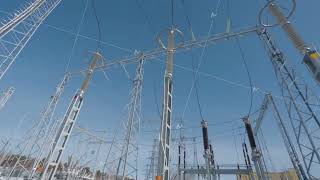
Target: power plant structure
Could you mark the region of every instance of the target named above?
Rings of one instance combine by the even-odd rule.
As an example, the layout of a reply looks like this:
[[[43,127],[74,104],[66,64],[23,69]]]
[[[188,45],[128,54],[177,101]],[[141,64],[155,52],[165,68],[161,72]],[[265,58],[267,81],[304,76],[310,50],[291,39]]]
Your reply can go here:
[[[309,42],[300,35],[291,22],[301,2],[294,0],[286,2],[292,7],[283,8],[283,2],[275,0],[264,1],[255,15],[257,22],[251,26],[233,28],[230,6],[236,2],[215,0],[216,7],[210,7],[210,24],[208,33],[204,36],[196,32],[189,16],[190,12],[196,12],[195,19],[203,13],[198,8],[185,8],[189,2],[182,0],[169,0],[165,6],[159,2],[152,2],[158,5],[167,7],[166,11],[141,0],[126,2],[136,4],[150,31],[154,31],[153,23],[164,23],[151,21],[148,15],[150,9],[156,11],[160,9],[170,17],[170,25],[159,32],[155,37],[159,47],[147,50],[127,49],[105,41],[103,35],[108,36],[107,26],[118,25],[118,20],[128,15],[117,14],[114,9],[103,16],[99,4],[109,3],[115,7],[119,6],[118,2],[104,2],[97,0],[85,0],[71,3],[78,4],[68,13],[72,13],[83,3],[84,7],[76,33],[70,30],[50,25],[50,18],[60,21],[64,18],[60,14],[70,2],[60,0],[33,0],[15,3],[20,7],[12,13],[1,9],[0,24],[0,80],[2,91],[0,102],[1,131],[0,136],[0,179],[9,180],[53,180],[57,179],[76,180],[80,179],[101,180],[217,180],[224,179],[255,180],[272,180],[279,179],[296,180],[320,180],[320,120],[319,113],[320,101],[317,89],[320,81],[320,55],[313,42]],[[50,61],[49,55],[41,60],[25,58],[23,62],[15,62],[22,55],[46,33],[40,31],[43,26],[73,36],[72,47],[65,69],[61,70],[61,60]],[[245,69],[249,85],[240,83],[206,72],[212,70],[243,80],[231,71],[237,72],[240,68],[229,64],[227,56],[237,57],[230,48],[211,53],[209,47],[227,46],[229,42],[234,42],[239,50],[241,62]],[[257,75],[260,70],[251,68],[260,67],[258,62],[247,61],[248,55],[246,51],[256,58],[266,57],[270,66],[270,74]],[[37,109],[47,91],[56,77],[62,77],[56,86],[40,113],[28,112]],[[90,56],[89,68],[79,68],[80,55],[75,53],[77,49],[84,47]],[[232,87],[231,91],[222,91],[220,85],[214,84],[215,92],[211,91],[210,84],[201,82],[199,77],[210,78]],[[118,38],[124,40],[129,44],[136,43],[138,47],[147,40],[137,35],[129,38],[121,33]],[[233,88],[238,86],[249,93],[249,113],[245,109],[246,99]],[[36,76],[35,80],[46,84],[31,81],[22,63],[31,63],[32,71],[27,72]],[[50,41],[39,46],[54,45],[65,51],[65,47],[70,44],[63,42],[55,43]],[[228,16],[223,21],[226,29],[217,33],[221,14]],[[253,73],[263,80],[264,89],[255,86]],[[278,33],[285,33],[286,45],[293,45],[289,51],[278,38]],[[185,66],[187,53],[190,53],[192,68]],[[182,83],[192,83],[190,91],[185,91]],[[18,123],[16,119],[22,110],[26,115]],[[293,59],[294,55],[301,55],[298,67]],[[149,82],[154,83],[153,99],[150,91]],[[103,90],[99,89],[102,79],[107,83]],[[195,64],[195,51],[199,53],[198,64]],[[127,53],[112,52],[111,48],[116,48]],[[234,148],[222,148],[227,143],[233,144]],[[182,26],[180,14],[186,21],[186,27]],[[48,53],[44,50],[37,50],[36,55]],[[147,121],[155,116],[159,115],[153,123]],[[82,34],[85,30],[97,37]],[[123,74],[125,74],[126,83],[121,84]],[[234,110],[237,114],[237,118],[230,117]],[[25,80],[16,80],[14,73]],[[141,38],[141,42],[131,42],[136,38]],[[209,56],[210,62],[204,61],[205,55]],[[28,92],[32,92],[32,103],[28,96]],[[243,48],[244,41],[251,49]],[[193,74],[182,74],[180,69]],[[274,167],[280,164],[283,168],[279,170]],[[35,90],[33,85],[38,83],[39,89]],[[121,31],[127,31],[138,32],[129,28]],[[266,72],[267,66],[263,65],[262,72]],[[233,110],[227,105],[240,107]],[[214,54],[224,53],[220,58]],[[228,98],[232,99],[232,103],[226,103]],[[79,89],[70,89],[80,84]],[[263,47],[256,47],[256,41]],[[120,67],[120,73],[113,71]],[[153,66],[161,63],[161,68]],[[88,19],[90,9],[92,17]],[[74,17],[65,17],[66,21]],[[55,76],[50,73],[57,70]],[[215,68],[209,63],[216,63]],[[162,94],[157,97],[157,90]],[[154,103],[157,110],[152,109]],[[206,70],[200,72],[200,67]],[[162,84],[157,89],[156,84]],[[240,96],[236,100],[233,96]],[[125,106],[121,112],[121,105]],[[71,65],[76,67],[71,70]]]

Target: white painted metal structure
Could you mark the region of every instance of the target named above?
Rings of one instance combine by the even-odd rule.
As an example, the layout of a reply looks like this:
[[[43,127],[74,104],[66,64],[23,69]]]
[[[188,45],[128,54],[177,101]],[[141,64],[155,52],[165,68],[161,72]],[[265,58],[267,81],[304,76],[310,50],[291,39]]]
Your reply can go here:
[[[57,105],[66,85],[70,78],[70,74],[66,74],[58,85],[57,85],[55,93],[51,96],[47,105],[44,110],[41,114],[41,118],[36,123],[29,135],[26,135],[26,137],[31,137],[24,142],[22,150],[19,154],[20,156],[12,167],[8,176],[10,177],[14,174],[23,174],[29,177],[33,177],[36,171],[36,169],[39,165],[43,157],[48,151],[50,142],[52,142],[58,122],[53,120],[53,116]],[[34,158],[34,162],[33,163],[32,168],[28,168],[25,159],[21,159],[22,155],[29,157]]]
[[[290,137],[289,134],[288,130],[285,124],[275,103],[271,94],[266,94],[261,107],[259,115],[259,118],[257,119],[254,134],[256,138],[258,135],[259,129],[263,120],[264,120],[265,114],[268,109],[269,106],[271,106],[272,112],[277,124],[279,129],[286,148],[290,158],[292,164],[300,180],[306,180],[308,179],[304,170],[301,163],[300,162],[298,154]]]
[[[118,165],[116,178],[123,180],[129,178],[138,179],[138,171],[137,167],[138,159],[138,150],[137,135],[139,134],[141,114],[141,95],[142,91],[143,73],[143,69],[144,61],[143,55],[137,65],[135,77],[133,81],[133,87],[130,93],[130,100],[128,106],[128,118],[126,126],[125,136],[123,145],[121,149],[121,154]]]
[[[320,145],[319,141],[320,137],[320,122],[318,114],[316,113],[320,103],[319,97],[315,95],[305,82],[300,78],[292,67],[290,67],[285,56],[277,46],[269,33],[263,28],[259,33],[260,37],[264,44],[269,57],[274,68],[279,85],[280,85],[282,94],[290,122],[291,127],[293,130],[296,141],[296,143],[303,161],[304,167],[309,179],[320,178],[319,168],[320,170]]]
[[[173,70],[174,38],[174,30],[170,30],[168,34],[167,60],[166,71],[165,70],[164,81],[164,85],[163,106],[162,119],[161,123],[160,136],[159,149],[158,166],[158,170],[157,174],[159,178],[159,175],[161,180],[169,180],[169,169],[170,151],[171,129],[172,104],[172,76]]]
[[[13,94],[15,90],[15,89],[14,87],[10,87],[5,91],[4,91],[0,97],[0,110],[4,108],[5,104],[6,104]]]
[[[102,57],[98,52],[95,52],[85,78],[79,90],[75,93],[67,110],[62,123],[60,126],[55,138],[48,156],[47,161],[44,172],[41,177],[41,180],[47,179],[49,180],[53,179],[57,169],[58,165],[61,161],[62,155],[65,149],[78,116],[83,102],[84,94],[93,75],[93,73],[96,67],[97,63]]]
[[[1,79],[13,63],[19,54],[26,45],[38,28],[46,18],[57,6],[62,0],[35,0],[28,5],[23,10],[19,10],[16,14],[15,12],[11,19],[7,21],[3,20],[2,25],[0,28],[0,79]]]

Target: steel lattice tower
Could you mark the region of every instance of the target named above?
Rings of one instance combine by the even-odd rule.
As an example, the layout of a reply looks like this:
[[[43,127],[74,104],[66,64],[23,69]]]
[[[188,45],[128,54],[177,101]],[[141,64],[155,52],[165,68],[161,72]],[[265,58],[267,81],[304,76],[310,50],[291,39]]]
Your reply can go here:
[[[1,79],[13,63],[19,54],[25,46],[41,24],[46,18],[57,6],[62,0],[35,0],[29,4],[23,9],[14,14],[12,18],[8,20],[1,23],[2,25],[0,28],[0,79]]]
[[[66,112],[62,122],[56,134],[48,155],[46,164],[44,170],[43,174],[41,176],[41,180],[47,179],[49,180],[53,179],[56,172],[69,139],[76,121],[81,109],[83,103],[84,95],[88,87],[89,82],[92,77],[98,61],[102,58],[101,53],[95,52],[89,67],[87,71],[86,76],[79,90],[75,94],[72,98],[69,106]]]
[[[320,169],[320,123],[318,117],[314,109],[319,107],[319,101],[318,97],[314,95],[311,89],[297,75],[293,68],[289,67],[288,63],[282,52],[278,48],[268,32],[263,28],[258,34],[263,41],[277,76],[290,121],[290,123],[293,129],[297,145],[301,154],[306,171],[310,179],[315,178],[320,178],[318,170]]]
[[[146,176],[145,175],[145,180],[153,180],[155,178],[157,165],[156,161],[156,157],[158,149],[158,144],[159,144],[157,139],[154,139],[152,147],[151,156],[147,159],[150,159],[150,164],[147,165]]]
[[[5,91],[4,91],[0,97],[0,110],[3,109],[8,100],[10,99],[13,94],[15,90],[15,89],[14,87],[10,87]]]
[[[121,179],[123,180],[129,177],[136,179],[138,179],[138,171],[137,167],[138,157],[138,146],[136,137],[139,132],[140,121],[141,111],[141,97],[143,78],[143,69],[144,61],[143,55],[137,65],[135,77],[133,81],[133,86],[129,96],[130,96],[130,100],[128,106],[128,116],[124,141],[123,145],[121,149],[121,155],[118,163],[117,174],[117,179]]]
[[[258,139],[258,133],[261,126],[261,124],[265,117],[266,112],[269,108],[271,105],[271,109],[274,117],[276,121],[278,127],[285,146],[290,158],[292,164],[295,169],[298,176],[300,180],[306,180],[308,179],[300,161],[298,154],[290,137],[289,132],[281,116],[277,106],[273,99],[272,95],[270,94],[266,94],[264,98],[263,102],[261,106],[259,115],[257,121],[256,119],[256,124],[254,132],[254,136]]]
[[[44,110],[41,114],[40,120],[36,122],[36,125],[32,129],[31,134],[26,142],[22,145],[23,147],[20,153],[21,155],[17,160],[10,171],[9,176],[10,176],[16,171],[20,171],[19,175],[23,172],[27,173],[26,175],[32,178],[44,154],[48,150],[50,142],[52,142],[52,138],[55,133],[55,128],[58,123],[52,119],[57,105],[67,83],[70,77],[70,74],[66,74],[58,85],[57,85],[55,93],[51,96],[47,105]],[[33,163],[32,168],[26,167],[26,163],[24,159],[20,159],[23,154],[30,158],[35,158]]]

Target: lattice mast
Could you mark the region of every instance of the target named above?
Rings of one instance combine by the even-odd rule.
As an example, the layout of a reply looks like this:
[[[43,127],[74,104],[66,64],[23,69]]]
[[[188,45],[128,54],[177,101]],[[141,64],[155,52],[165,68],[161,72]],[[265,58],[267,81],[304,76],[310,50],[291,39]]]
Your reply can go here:
[[[143,70],[144,60],[142,56],[137,66],[135,77],[133,81],[133,85],[132,89],[130,93],[130,100],[128,106],[128,115],[127,124],[124,141],[123,145],[121,149],[121,155],[118,163],[117,174],[117,179],[125,180],[123,179],[130,177],[137,179],[138,173],[138,167],[136,166],[138,161],[138,153],[137,134],[139,133],[139,129],[141,116],[141,98],[143,78]]]
[[[14,87],[10,87],[5,91],[3,92],[0,98],[0,110],[2,110],[15,91],[15,88]]]
[[[37,153],[35,157],[37,159],[36,160],[33,166],[32,173],[31,172],[30,177],[31,179],[36,172],[38,170],[36,169],[41,167],[41,161],[44,155],[44,154],[48,152],[50,147],[48,142],[51,142],[55,139],[52,139],[56,133],[56,128],[59,122],[53,120],[53,116],[57,105],[63,92],[66,85],[71,77],[70,73],[66,74],[58,85],[55,92],[53,96],[51,96],[50,100],[43,113],[41,117],[42,128],[39,130],[41,131],[34,144],[38,145],[38,149],[36,149]]]
[[[298,155],[296,151],[293,143],[289,135],[289,133],[286,126],[283,121],[280,115],[280,113],[275,103],[271,94],[267,94],[265,97],[267,100],[267,104],[271,104],[272,110],[276,120],[282,137],[288,153],[293,166],[295,169],[297,174],[301,180],[308,180],[308,179],[300,161]]]
[[[58,85],[57,85],[55,93],[51,96],[49,101],[43,112],[42,112],[40,120],[36,122],[36,126],[34,126],[31,132],[30,138],[26,141],[18,159],[17,159],[10,172],[8,176],[12,176],[16,170],[21,173],[26,172],[29,177],[33,177],[34,174],[46,150],[48,150],[48,145],[50,141],[50,138],[54,136],[54,128],[58,124],[52,119],[57,105],[67,83],[70,77],[70,74],[66,74]],[[27,167],[24,159],[21,158],[23,154],[29,158],[34,158],[34,162],[31,168]]]
[[[150,164],[148,164],[146,173],[145,180],[151,180],[149,179],[153,180],[156,174],[156,157],[158,149],[158,140],[156,139],[154,139],[152,147],[151,156],[149,157],[150,161]]]
[[[161,122],[160,135],[159,150],[158,165],[157,180],[169,180],[169,165],[170,155],[171,123],[172,101],[172,87],[173,89],[172,82],[173,65],[174,43],[174,31],[175,30],[171,29],[168,34],[168,35],[167,58],[165,76],[164,74],[164,86],[163,105],[162,118]]]
[[[60,126],[57,133],[48,156],[47,158],[47,162],[45,166],[44,171],[41,177],[41,180],[47,179],[49,180],[53,179],[56,172],[59,164],[61,160],[62,155],[65,149],[78,116],[81,109],[83,102],[84,94],[86,91],[90,80],[91,80],[94,71],[96,67],[97,63],[102,57],[99,52],[95,52],[85,78],[79,90],[75,94],[72,99],[64,117],[63,121]]]
[[[259,33],[260,37],[264,44],[273,66],[279,83],[290,122],[303,161],[305,169],[310,179],[315,178],[320,178],[318,171],[320,168],[320,145],[319,141],[320,137],[320,121],[314,109],[319,107],[319,100],[317,96],[315,96],[311,89],[297,76],[295,70],[289,66],[287,61],[280,49],[279,50],[268,32],[263,28]]]
[[[13,14],[12,19],[6,20],[8,21],[3,20],[2,25],[0,28],[0,79],[1,79],[13,63],[19,54],[26,45],[41,24],[46,18],[57,6],[62,0],[35,0],[26,6],[21,10]]]

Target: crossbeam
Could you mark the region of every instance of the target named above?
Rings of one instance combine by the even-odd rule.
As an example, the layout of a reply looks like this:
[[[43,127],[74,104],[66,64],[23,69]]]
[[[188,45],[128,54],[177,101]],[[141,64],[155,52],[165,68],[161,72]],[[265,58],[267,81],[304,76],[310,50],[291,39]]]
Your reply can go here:
[[[233,32],[224,33],[220,33],[214,34],[206,38],[201,38],[197,40],[194,40],[188,41],[184,43],[179,46],[174,47],[174,53],[182,52],[190,50],[192,48],[198,48],[214,44],[215,42],[223,40],[228,40],[232,38],[239,37],[253,33],[257,33],[259,29],[255,26],[251,26],[253,27],[244,28]],[[104,63],[106,64],[102,65],[96,67],[96,71],[100,71],[111,67],[117,65],[122,65],[136,63],[143,57],[144,61],[149,60],[155,59],[162,56],[165,56],[168,50],[161,48],[151,50],[147,51],[138,53],[133,55],[115,59],[114,60],[110,60],[109,63]],[[87,70],[82,70],[80,71],[74,72],[71,74],[75,75],[84,73]]]
[[[222,175],[248,175],[252,173],[252,169],[251,168],[247,168],[247,166],[241,165],[242,166],[235,165],[235,167],[230,167],[218,166],[215,168],[211,168],[210,171],[211,174]],[[185,174],[200,174],[205,175],[207,174],[207,170],[205,166],[200,166],[199,168],[197,167],[193,167],[189,168],[181,169]]]

